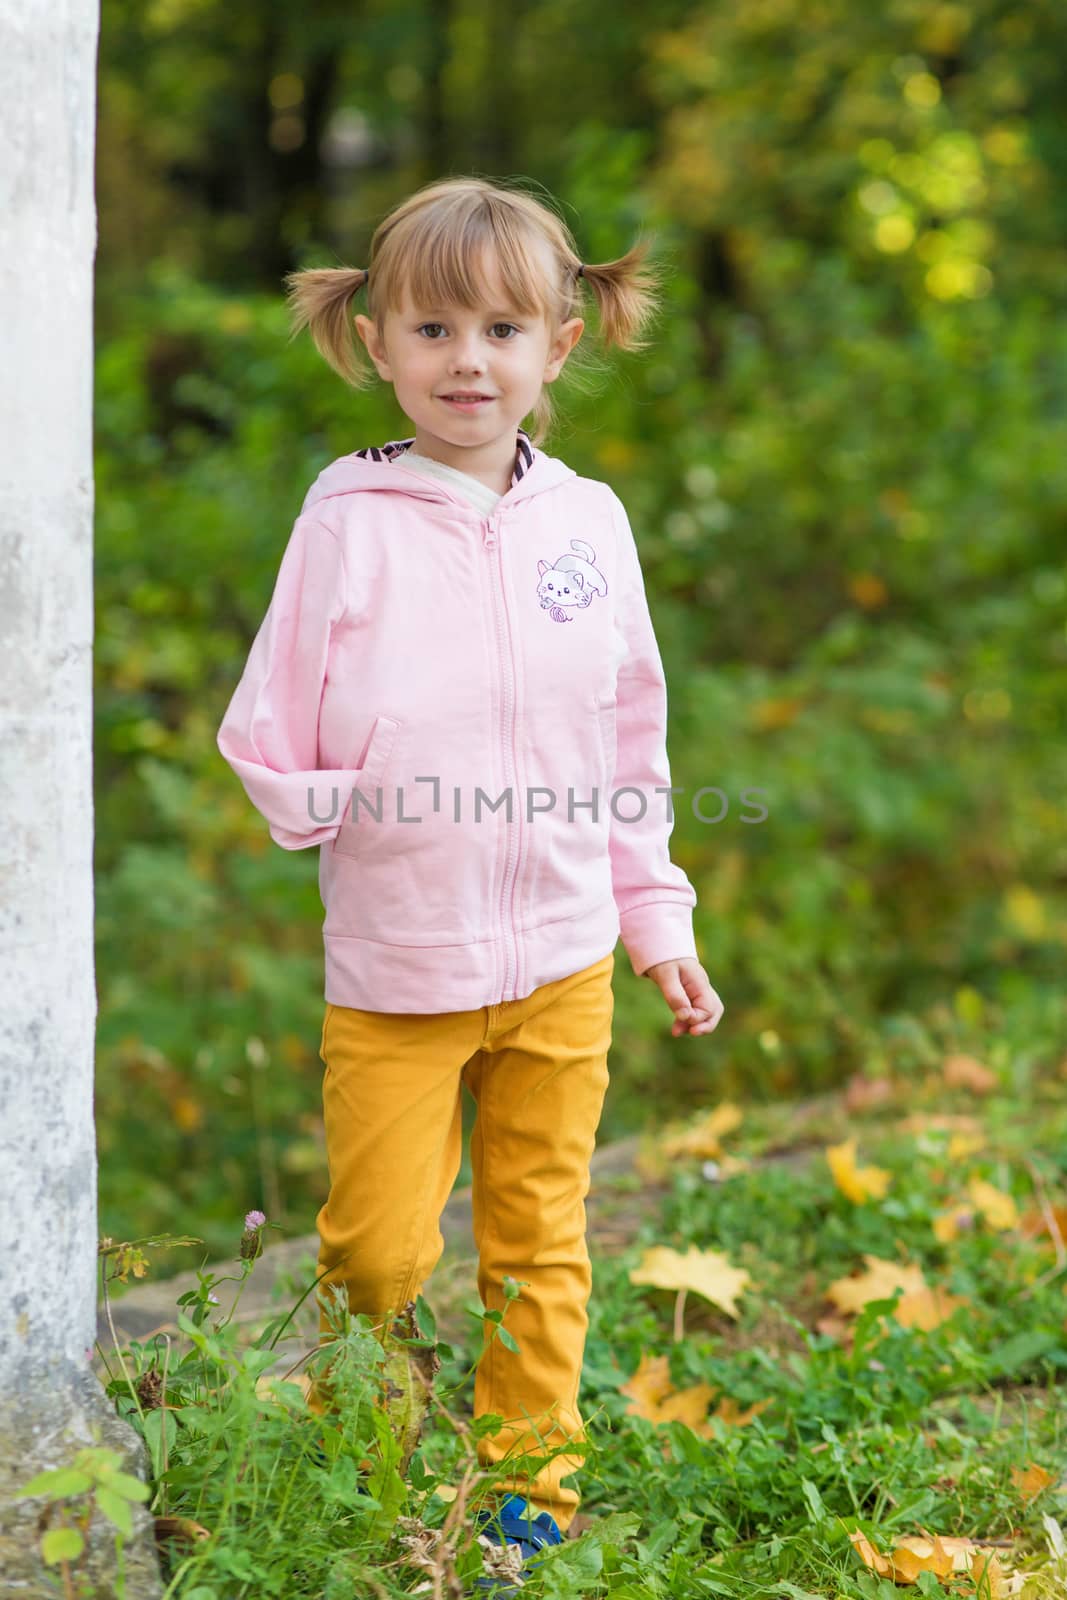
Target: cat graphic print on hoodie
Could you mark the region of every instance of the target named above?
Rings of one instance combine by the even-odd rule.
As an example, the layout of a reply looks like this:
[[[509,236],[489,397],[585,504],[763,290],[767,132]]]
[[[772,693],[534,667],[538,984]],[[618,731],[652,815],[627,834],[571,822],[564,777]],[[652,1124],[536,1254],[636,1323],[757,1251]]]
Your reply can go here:
[[[324,908],[325,998],[334,1005],[397,1012],[456,1012],[519,999],[606,956],[621,937],[635,973],[666,960],[697,957],[691,920],[696,893],[668,852],[673,810],[666,742],[666,688],[636,547],[626,511],[614,491],[534,447],[521,429],[512,484],[487,517],[446,484],[403,467],[404,440],[343,455],[321,471],[305,498],[281,560],[273,594],[218,733],[218,746],[284,849],[319,847],[319,886]]]
[[[555,621],[569,621],[572,617],[566,608],[574,606],[584,608],[590,604],[595,594],[605,595],[608,591],[606,581],[595,566],[595,552],[584,540],[572,539],[570,543],[574,553],[561,557],[550,569],[544,561],[537,562],[541,580],[538,589],[541,606],[549,611]]]

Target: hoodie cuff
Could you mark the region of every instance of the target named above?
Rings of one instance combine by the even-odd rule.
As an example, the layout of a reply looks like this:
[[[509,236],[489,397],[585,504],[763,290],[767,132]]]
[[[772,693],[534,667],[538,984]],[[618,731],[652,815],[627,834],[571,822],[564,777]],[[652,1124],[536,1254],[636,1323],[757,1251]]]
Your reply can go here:
[[[699,959],[694,936],[691,907],[661,900],[628,910],[620,916],[621,938],[636,975],[641,976],[651,966],[667,960]]]

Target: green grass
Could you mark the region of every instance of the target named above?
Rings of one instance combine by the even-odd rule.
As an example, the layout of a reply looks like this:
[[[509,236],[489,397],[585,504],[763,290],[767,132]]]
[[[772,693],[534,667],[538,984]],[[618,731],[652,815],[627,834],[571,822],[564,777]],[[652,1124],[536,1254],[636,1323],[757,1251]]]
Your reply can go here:
[[[659,1185],[635,1175],[617,1181],[621,1203],[640,1202],[639,1235],[615,1255],[593,1249],[595,1280],[581,1398],[590,1447],[581,1477],[583,1530],[547,1558],[524,1592],[544,1597],[823,1596],[836,1600],[878,1600],[908,1592],[864,1569],[848,1536],[859,1528],[884,1552],[901,1536],[928,1532],[997,1542],[1002,1559],[1036,1573],[1023,1593],[1045,1600],[1064,1577],[1049,1561],[1049,1540],[1067,1519],[1067,1417],[1062,1404],[1067,1355],[1067,1279],[1049,1234],[1029,1239],[1019,1226],[995,1231],[979,1218],[947,1244],[935,1237],[932,1221],[979,1176],[1013,1197],[1019,1214],[1067,1199],[1067,1084],[1051,1076],[1026,1106],[997,1094],[982,1102],[917,1082],[875,1115],[847,1118],[840,1102],[825,1102],[816,1119],[787,1106],[751,1114],[726,1145],[750,1163],[724,1180],[706,1176],[701,1159],[677,1160]],[[208,1275],[182,1312],[183,1341],[166,1353],[168,1409],[144,1408],[112,1355],[115,1402],[150,1439],[156,1514],[189,1519],[207,1532],[200,1542],[167,1541],[168,1600],[408,1595],[429,1577],[405,1560],[416,1538],[431,1545],[451,1517],[451,1563],[464,1583],[481,1566],[470,1518],[490,1484],[474,1472],[473,1359],[482,1339],[481,1306],[470,1307],[470,1341],[440,1342],[436,1400],[407,1473],[398,1472],[399,1443],[372,1395],[384,1356],[365,1318],[349,1319],[335,1376],[339,1412],[324,1426],[292,1385],[265,1396],[255,1385],[291,1339],[282,1314],[253,1338],[232,1320],[214,1326]],[[927,1281],[966,1301],[927,1332],[900,1325],[888,1300],[868,1305],[843,1334],[821,1331],[830,1283],[860,1268],[864,1254],[919,1265]],[[645,1246],[720,1250],[751,1275],[735,1320],[690,1291],[675,1339],[675,1294],[629,1281]],[[666,1356],[674,1390],[705,1384],[742,1407],[765,1406],[748,1425],[661,1423],[636,1414],[624,1389],[645,1356]],[[862,1162],[880,1164],[893,1175],[884,1198],[856,1205],[836,1188],[821,1147],[849,1132],[858,1137]],[[986,1143],[950,1159],[951,1128],[936,1125],[937,1114],[977,1119]],[[123,1353],[127,1374],[144,1397],[143,1371],[165,1364],[161,1340]],[[1048,1487],[1027,1501],[1013,1476],[1034,1461],[1052,1474]],[[947,1588],[926,1573],[917,1588],[923,1595],[975,1594],[973,1584]],[[918,1109],[927,1123],[899,1126]]]

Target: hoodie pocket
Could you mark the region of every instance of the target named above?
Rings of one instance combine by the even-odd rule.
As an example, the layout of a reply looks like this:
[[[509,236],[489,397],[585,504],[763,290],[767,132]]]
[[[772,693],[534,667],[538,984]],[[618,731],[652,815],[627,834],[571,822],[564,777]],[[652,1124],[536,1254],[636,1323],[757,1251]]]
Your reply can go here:
[[[386,820],[385,797],[381,785],[400,726],[397,720],[388,716],[376,716],[353,786],[364,796],[362,801],[354,793],[345,797],[341,827],[333,842],[333,853],[348,856],[358,856],[369,831],[383,826]],[[353,811],[360,820],[353,821]],[[381,820],[376,816],[380,810]]]

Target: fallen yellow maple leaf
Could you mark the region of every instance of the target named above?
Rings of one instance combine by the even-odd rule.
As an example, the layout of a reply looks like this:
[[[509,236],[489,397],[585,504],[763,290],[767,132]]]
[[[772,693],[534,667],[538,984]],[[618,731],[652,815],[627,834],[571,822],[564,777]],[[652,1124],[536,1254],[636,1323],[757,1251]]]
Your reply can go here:
[[[644,1284],[672,1290],[685,1290],[699,1293],[732,1317],[738,1317],[736,1298],[752,1282],[747,1271],[733,1267],[725,1255],[712,1250],[702,1251],[691,1245],[684,1255],[670,1247],[656,1246],[646,1249],[638,1264],[629,1274],[630,1282],[636,1285]]]
[[[1047,1234],[1053,1245],[1057,1243],[1056,1235],[1058,1234],[1058,1244],[1062,1246],[1067,1237],[1067,1204],[1055,1203],[1040,1209],[1033,1208],[1027,1211],[1021,1219],[1020,1225],[1023,1236],[1028,1239],[1037,1239]]]
[[[968,1303],[966,1297],[954,1295],[942,1288],[928,1286],[919,1291],[902,1296],[894,1311],[895,1319],[904,1326],[929,1331],[948,1319],[958,1308]]]
[[[1019,1222],[1019,1215],[1014,1198],[985,1180],[973,1177],[968,1184],[968,1191],[974,1206],[982,1215],[991,1228],[997,1231],[1005,1231],[1016,1227]]]
[[[1025,1469],[1012,1468],[1011,1474],[1013,1482],[1023,1500],[1027,1501],[1033,1499],[1052,1483],[1052,1475],[1038,1464],[1030,1462]]]
[[[1000,1600],[1008,1591],[1006,1584],[1007,1574],[996,1552],[978,1549],[971,1556],[968,1574],[975,1586],[976,1594],[991,1600]]]
[[[638,1368],[625,1385],[620,1385],[620,1392],[629,1397],[628,1413],[638,1415],[655,1423],[678,1420],[694,1429],[705,1421],[709,1405],[716,1391],[714,1386],[702,1383],[680,1390],[673,1390],[669,1373],[669,1358],[665,1355],[650,1357],[643,1354]]]
[[[978,1214],[994,1231],[1005,1231],[1020,1226],[1020,1217],[1015,1202],[1011,1196],[985,1180],[973,1177],[968,1184],[969,1203],[960,1201],[934,1218],[932,1225],[935,1236],[943,1243],[952,1242],[960,1233],[972,1229]]]
[[[967,1553],[962,1550],[957,1553],[949,1550],[938,1535],[933,1538],[906,1536],[897,1540],[890,1554],[891,1574],[895,1580],[914,1584],[922,1571],[930,1571],[940,1578],[968,1568]]]
[[[865,1255],[866,1271],[837,1280],[826,1290],[826,1296],[845,1315],[856,1314],[872,1301],[891,1298],[899,1287],[903,1292],[892,1314],[902,1326],[929,1330],[947,1319],[961,1305],[966,1303],[964,1297],[954,1296],[942,1289],[928,1286],[920,1267],[887,1261],[871,1255]]]
[[[969,1207],[957,1206],[950,1210],[939,1214],[934,1219],[932,1225],[933,1231],[939,1242],[948,1243],[954,1240],[961,1232],[970,1230],[974,1223],[974,1213]]]
[[[631,1400],[626,1413],[640,1416],[656,1424],[679,1420],[701,1436],[710,1438],[712,1431],[708,1407],[716,1391],[714,1386],[702,1383],[678,1390],[672,1390],[669,1372],[669,1358],[665,1355],[651,1357],[643,1355],[638,1367],[626,1384],[620,1386],[620,1392]],[[770,1398],[759,1401],[742,1411],[730,1396],[722,1396],[711,1416],[733,1426],[746,1426],[771,1403]]]
[[[889,1299],[899,1287],[907,1294],[915,1293],[925,1288],[926,1284],[920,1267],[887,1261],[872,1255],[864,1255],[866,1270],[860,1274],[837,1279],[826,1291],[826,1297],[846,1315],[859,1313],[872,1300]]]
[[[979,1133],[958,1132],[953,1134],[948,1143],[946,1154],[950,1161],[961,1161],[980,1152],[986,1145],[985,1134]]]
[[[771,1404],[770,1398],[756,1402],[742,1411],[731,1397],[723,1396],[712,1415],[725,1423],[739,1427],[747,1425]],[[710,1434],[710,1429],[704,1430]]]
[[[877,1550],[861,1530],[854,1530],[849,1533],[850,1541],[863,1563],[880,1576],[889,1576],[891,1569],[891,1562]]]
[[[993,1600],[1004,1593],[1004,1574],[997,1556],[971,1540],[927,1535],[900,1538],[887,1556],[879,1552],[862,1532],[856,1530],[849,1533],[850,1541],[863,1563],[881,1576],[890,1578],[898,1584],[915,1584],[922,1572],[929,1571],[939,1578],[950,1578],[958,1574],[969,1576]]]
[[[694,1126],[675,1132],[669,1132],[658,1141],[660,1152],[667,1158],[682,1156],[709,1158],[721,1155],[721,1137],[739,1127],[743,1119],[743,1112],[732,1102],[722,1102],[705,1115]]]
[[[872,1198],[883,1199],[891,1182],[891,1173],[887,1170],[872,1166],[858,1168],[856,1164],[857,1142],[854,1138],[826,1148],[825,1154],[836,1185],[853,1203],[861,1204]]]
[[[634,1372],[625,1383],[619,1385],[619,1392],[629,1397],[632,1403],[626,1408],[628,1412],[645,1414],[659,1404],[665,1394],[669,1392],[671,1385],[669,1374],[669,1358],[664,1354],[653,1356],[643,1353]]]

